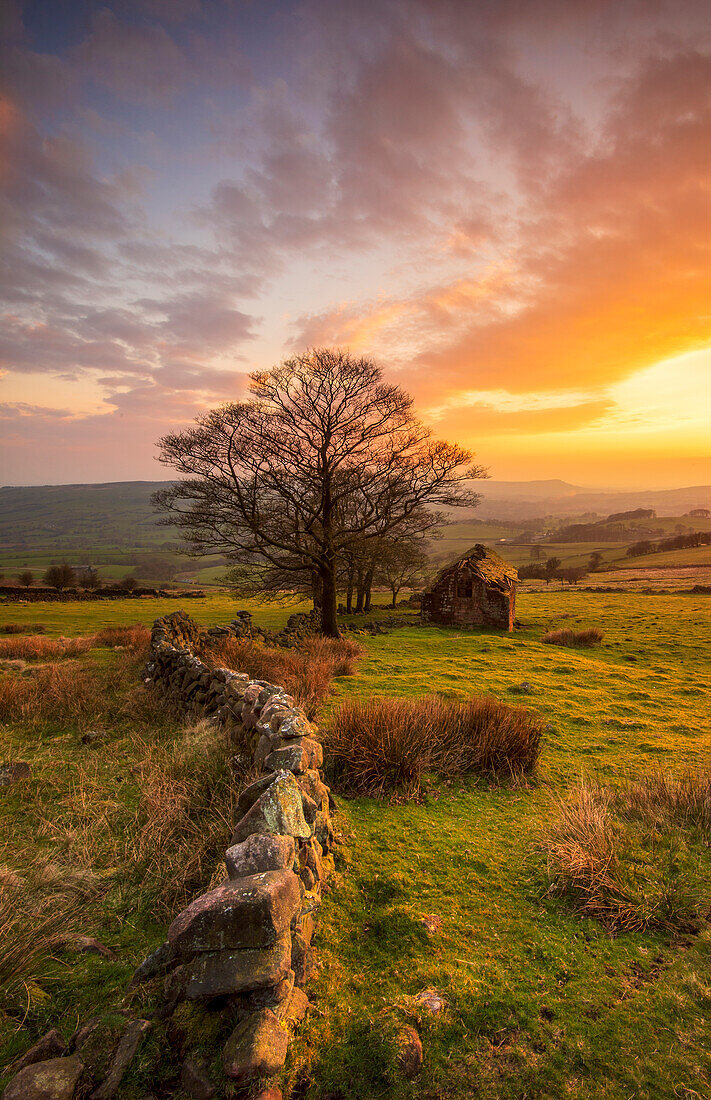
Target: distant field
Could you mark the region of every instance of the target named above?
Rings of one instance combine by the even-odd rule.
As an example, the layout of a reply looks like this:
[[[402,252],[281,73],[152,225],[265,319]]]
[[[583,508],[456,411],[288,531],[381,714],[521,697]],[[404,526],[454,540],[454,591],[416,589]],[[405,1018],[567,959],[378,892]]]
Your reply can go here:
[[[625,555],[624,562],[626,567],[630,568],[643,567],[657,568],[667,566],[706,566],[711,565],[711,545],[703,546],[651,554],[630,558]]]

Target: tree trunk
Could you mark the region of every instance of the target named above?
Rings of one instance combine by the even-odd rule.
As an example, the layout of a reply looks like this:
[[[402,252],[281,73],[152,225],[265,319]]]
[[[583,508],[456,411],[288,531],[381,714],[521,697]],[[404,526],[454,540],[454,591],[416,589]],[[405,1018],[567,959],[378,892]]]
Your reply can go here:
[[[358,614],[363,612],[364,608],[365,588],[363,574],[359,569],[357,576],[356,590],[357,594],[356,603],[356,613]]]
[[[325,561],[322,566],[320,573],[322,598],[321,609],[321,628],[323,636],[336,638],[340,637],[337,619],[337,594],[335,568],[332,563]]]
[[[312,598],[313,602],[314,610],[320,611],[322,604],[322,583],[321,578],[317,569],[313,569],[311,577]]]
[[[369,570],[366,575],[365,580],[365,595],[364,610],[366,613],[370,611],[371,607],[371,601],[373,577],[373,570]]]
[[[391,586],[392,596],[392,602],[391,607],[396,609],[397,603],[397,596],[400,588],[393,585]]]
[[[354,572],[352,568],[348,569],[347,581],[346,604],[346,610],[348,614],[352,614],[352,606],[354,586]]]

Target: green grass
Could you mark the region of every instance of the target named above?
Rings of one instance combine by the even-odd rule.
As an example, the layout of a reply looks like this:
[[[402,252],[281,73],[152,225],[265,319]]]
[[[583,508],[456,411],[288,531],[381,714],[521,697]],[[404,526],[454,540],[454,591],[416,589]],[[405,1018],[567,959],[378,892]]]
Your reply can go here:
[[[588,774],[612,782],[652,767],[679,769],[711,760],[709,719],[708,598],[694,596],[587,593],[556,589],[519,594],[518,617],[523,627],[510,635],[415,627],[361,640],[368,651],[355,677],[336,680],[334,702],[347,696],[443,694],[458,699],[479,692],[537,710],[548,722],[538,776],[526,785],[492,786],[481,780],[448,785],[431,778],[423,802],[402,804],[340,799],[336,821],[345,842],[339,849],[337,873],[325,897],[317,943],[321,975],[310,991],[316,1009],[291,1048],[284,1085],[298,1082],[298,1097],[461,1100],[473,1096],[497,1098],[667,1098],[711,1095],[711,941],[708,930],[683,940],[648,932],[609,936],[597,922],[579,919],[564,901],[545,898],[545,867],[537,842],[560,797]],[[37,819],[66,804],[82,768],[94,769],[96,802],[111,805],[95,858],[108,876],[115,875],[115,834],[129,836],[140,788],[133,770],[141,752],[128,722],[116,720],[105,746],[86,749],[76,729],[4,727],[2,755],[30,761],[35,778],[0,801],[0,819],[11,846],[3,857],[48,844],[37,831]],[[86,930],[119,952],[116,964],[88,956],[62,956],[39,982],[45,997],[33,1005],[23,1028],[5,1021],[5,1060],[53,1025],[70,1032],[75,1021],[118,1002],[134,962],[161,939],[163,926],[150,903],[137,906],[136,886],[116,876],[108,904],[89,915]],[[126,601],[108,603],[5,605],[0,619],[46,623],[49,635],[91,633],[101,626],[151,620],[179,606],[175,601]],[[416,1024],[424,1044],[424,1069],[412,1083],[402,1078],[396,1066],[394,1036],[403,1023]],[[540,642],[548,629],[596,627],[605,631],[602,646],[586,651],[559,649]],[[203,624],[227,621],[245,603],[219,593],[184,605]],[[447,1007],[434,1017],[415,1001],[418,992],[439,989]],[[267,607],[256,612],[257,621],[278,626],[294,608]],[[116,654],[96,649],[83,658],[112,675]],[[159,745],[169,745],[176,725],[160,721],[151,735]],[[430,935],[420,920],[431,913],[443,919],[440,931]],[[524,680],[534,691],[528,696],[514,691]]]
[[[654,568],[676,566],[711,566],[711,545],[682,549],[649,554],[635,557],[622,557],[617,564],[626,568]]]
[[[350,1097],[663,1097],[708,1095],[711,1085],[709,968],[711,947],[708,931],[683,945],[654,934],[608,936],[599,924],[573,916],[563,901],[544,900],[545,875],[535,842],[557,799],[585,773],[613,780],[655,765],[673,768],[710,760],[711,736],[705,699],[710,685],[707,658],[708,602],[690,597],[609,596],[567,592],[522,594],[518,612],[526,627],[512,636],[415,629],[368,640],[368,658],[353,681],[339,681],[339,694],[417,694],[434,689],[458,698],[478,690],[533,707],[550,721],[538,780],[527,787],[496,789],[483,784],[433,785],[425,804],[398,806],[364,800],[342,801],[341,827],[347,836],[338,886],[327,894],[319,940],[322,977],[315,992],[319,1011],[292,1057],[292,1077],[303,1081],[304,1095],[318,1097],[330,1092]],[[425,1052],[423,1071],[413,1084],[397,1075],[391,1038],[406,1021],[420,1028]],[[602,646],[591,652],[551,651],[539,638],[555,625],[599,626],[606,631]],[[442,1015],[432,1017],[412,999],[430,986],[439,989],[449,1005]],[[432,912],[442,917],[442,930],[430,938],[419,921]],[[510,689],[525,680],[535,689],[532,696],[515,695]]]
[[[48,635],[66,635],[89,634],[106,626],[140,624],[151,625],[155,619],[183,607],[202,626],[224,623],[235,617],[236,611],[244,609],[251,610],[261,625],[279,629],[294,611],[308,609],[306,604],[276,604],[260,605],[255,600],[236,599],[225,591],[210,594],[204,598],[188,599],[181,602],[176,599],[141,598],[77,602],[34,601],[23,604],[10,603],[0,606],[0,619],[4,622],[30,623],[41,622],[46,625]]]

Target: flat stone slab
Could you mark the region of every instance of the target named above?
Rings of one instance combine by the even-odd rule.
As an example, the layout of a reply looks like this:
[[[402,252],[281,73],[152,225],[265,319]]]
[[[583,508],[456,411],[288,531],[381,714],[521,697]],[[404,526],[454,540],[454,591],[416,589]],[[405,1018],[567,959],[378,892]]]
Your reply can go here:
[[[173,977],[182,987],[184,996],[189,1000],[201,1000],[229,994],[249,991],[275,985],[288,975],[291,968],[291,934],[286,930],[273,945],[264,949],[228,951],[202,954],[173,972]]]
[[[283,869],[258,873],[244,878],[229,881],[193,901],[173,922],[168,931],[168,940],[174,957],[189,957],[196,953],[269,947],[287,929],[300,906],[300,892],[297,877],[291,870]]]

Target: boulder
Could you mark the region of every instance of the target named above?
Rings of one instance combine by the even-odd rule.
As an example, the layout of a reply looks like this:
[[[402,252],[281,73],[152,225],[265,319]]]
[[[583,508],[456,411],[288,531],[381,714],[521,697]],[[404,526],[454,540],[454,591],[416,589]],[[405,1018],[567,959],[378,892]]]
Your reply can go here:
[[[238,823],[233,834],[232,845],[237,844],[253,834],[266,834],[287,835],[306,840],[311,834],[311,830],[305,820],[302,807],[301,793],[293,775],[287,771],[279,774]]]
[[[77,1054],[70,1057],[57,1057],[35,1063],[27,1066],[12,1078],[3,1092],[3,1100],[72,1100],[77,1094],[79,1083],[85,1068]]]
[[[287,930],[269,948],[201,953],[190,962],[176,968],[168,979],[171,984],[178,987],[171,992],[190,1000],[201,1000],[273,986],[287,976],[291,968],[291,936]]]
[[[245,1084],[257,1077],[268,1077],[278,1072],[285,1062],[289,1038],[287,1032],[271,1009],[265,1008],[249,1015],[238,1024],[225,1045],[223,1052],[223,1066],[225,1075],[237,1083]]]
[[[318,768],[323,764],[323,750],[320,743],[310,738],[296,738],[293,742],[276,749],[266,756],[264,763],[265,767],[273,771],[283,770],[299,774]]]
[[[245,999],[245,1003],[251,1009],[269,1007],[273,1009],[277,1006],[283,1004],[289,997],[294,987],[295,977],[294,971],[290,970],[286,976],[274,986],[264,988],[242,995]]]
[[[319,810],[317,803],[306,794],[302,792],[302,807],[305,819],[309,826],[314,826]]]
[[[297,776],[297,782],[302,792],[315,802],[320,810],[329,810],[329,789],[322,780],[319,771],[314,769],[309,769]]]
[[[333,828],[330,821],[330,817],[327,812],[319,811],[313,826],[314,834],[318,840],[324,852],[328,853],[333,845],[334,837]]]
[[[67,1047],[59,1031],[54,1029],[45,1034],[42,1038],[26,1051],[24,1055],[16,1062],[13,1068],[16,1073],[28,1066],[50,1059],[59,1057],[66,1053]]]
[[[271,738],[265,734],[261,733],[254,754],[254,763],[257,768],[263,768],[267,759],[271,754],[273,748]],[[278,770],[271,767],[270,771]]]
[[[315,967],[313,959],[313,954],[310,944],[310,938],[306,938],[300,931],[295,931],[292,935],[292,947],[291,966],[294,971],[296,985],[301,986],[307,983],[314,974]]]
[[[263,872],[290,868],[294,865],[295,845],[293,836],[281,836],[255,833],[240,843],[231,846],[225,853],[225,861],[229,878],[237,879]]]
[[[168,940],[174,957],[189,957],[200,952],[207,952],[268,947],[287,929],[300,906],[300,893],[296,877],[291,870],[282,869],[258,873],[244,878],[229,881],[196,899],[173,922],[168,931]]]

